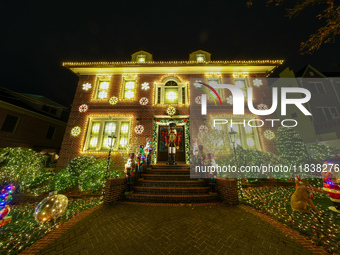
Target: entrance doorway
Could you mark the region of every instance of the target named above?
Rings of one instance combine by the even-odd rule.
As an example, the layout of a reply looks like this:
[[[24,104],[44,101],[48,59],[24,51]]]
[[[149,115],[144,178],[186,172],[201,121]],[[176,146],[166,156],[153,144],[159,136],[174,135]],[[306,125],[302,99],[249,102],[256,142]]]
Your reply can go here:
[[[165,145],[165,135],[167,134],[168,130],[169,127],[165,125],[159,125],[158,128],[158,136],[157,161],[167,161],[168,159],[168,149]],[[176,126],[176,130],[178,134],[180,134],[179,150],[178,148],[177,150],[176,157],[176,161],[185,161],[185,130],[184,126]]]

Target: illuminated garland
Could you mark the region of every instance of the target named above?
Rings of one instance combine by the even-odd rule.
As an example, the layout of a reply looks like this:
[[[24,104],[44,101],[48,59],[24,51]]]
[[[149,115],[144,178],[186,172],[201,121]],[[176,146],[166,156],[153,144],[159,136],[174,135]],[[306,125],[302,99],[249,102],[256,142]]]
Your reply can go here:
[[[172,121],[176,123],[177,125],[179,124],[183,124],[184,122],[185,134],[185,142],[184,140],[185,146],[185,156],[186,164],[190,164],[190,120],[185,118],[185,122],[183,119],[172,119]],[[152,148],[153,146],[152,159],[153,163],[157,163],[157,157],[158,139],[157,135],[158,131],[158,127],[157,123],[166,124],[168,124],[169,120],[170,119],[155,119],[153,125],[153,136],[152,143],[153,141]]]

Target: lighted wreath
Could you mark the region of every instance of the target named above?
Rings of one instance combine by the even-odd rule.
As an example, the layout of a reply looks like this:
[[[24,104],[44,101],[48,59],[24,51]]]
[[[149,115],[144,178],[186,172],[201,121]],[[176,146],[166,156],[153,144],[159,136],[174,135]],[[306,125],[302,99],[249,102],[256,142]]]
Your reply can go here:
[[[256,79],[253,80],[254,87],[255,86],[257,86],[258,87],[262,85],[262,80],[256,78]]]
[[[79,112],[86,112],[88,109],[88,105],[84,104],[83,104],[79,106]]]
[[[86,91],[89,91],[87,90],[91,89],[91,87],[92,87],[90,83],[86,83],[82,85],[82,89]]]
[[[270,130],[266,130],[264,133],[265,138],[269,140],[271,140],[275,138],[275,136],[274,132]]]
[[[208,132],[208,127],[205,125],[201,125],[199,128],[199,132]]]
[[[258,110],[267,110],[268,108],[269,107],[265,104],[262,103],[257,106]]]
[[[167,110],[168,115],[172,116],[173,115],[176,113],[176,109],[173,107],[168,107]]]
[[[195,101],[197,104],[201,104],[201,96],[197,96],[195,99]]]
[[[144,82],[142,85],[142,90],[148,90],[150,87],[148,82]]]
[[[142,134],[144,130],[144,126],[142,125],[137,125],[134,130],[136,134]]]
[[[139,102],[142,106],[143,104],[143,106],[148,104],[148,98],[144,97],[142,97]]]
[[[72,128],[71,131],[71,135],[75,137],[80,135],[81,131],[81,128],[78,126],[76,126]]]
[[[110,98],[109,103],[112,105],[114,105],[118,103],[118,98],[114,96]]]

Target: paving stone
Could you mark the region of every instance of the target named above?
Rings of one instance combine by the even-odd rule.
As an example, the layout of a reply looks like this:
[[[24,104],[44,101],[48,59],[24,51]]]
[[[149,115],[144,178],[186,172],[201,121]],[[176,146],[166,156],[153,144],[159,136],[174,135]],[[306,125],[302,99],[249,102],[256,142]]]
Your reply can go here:
[[[237,207],[230,207],[222,205],[208,207],[200,206],[192,208],[177,206],[173,207],[126,204],[105,205],[77,223],[53,242],[46,246],[39,254],[148,254],[237,254],[312,254],[311,252],[276,229],[269,224],[250,213]]]

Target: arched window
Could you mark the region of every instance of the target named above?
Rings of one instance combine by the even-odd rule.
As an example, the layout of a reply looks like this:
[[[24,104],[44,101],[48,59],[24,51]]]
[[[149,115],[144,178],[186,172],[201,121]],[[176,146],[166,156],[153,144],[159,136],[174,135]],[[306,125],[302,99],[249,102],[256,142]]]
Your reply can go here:
[[[156,104],[186,104],[187,102],[187,85],[185,82],[181,82],[181,81],[174,77],[167,77],[163,82],[159,83],[156,84]]]

